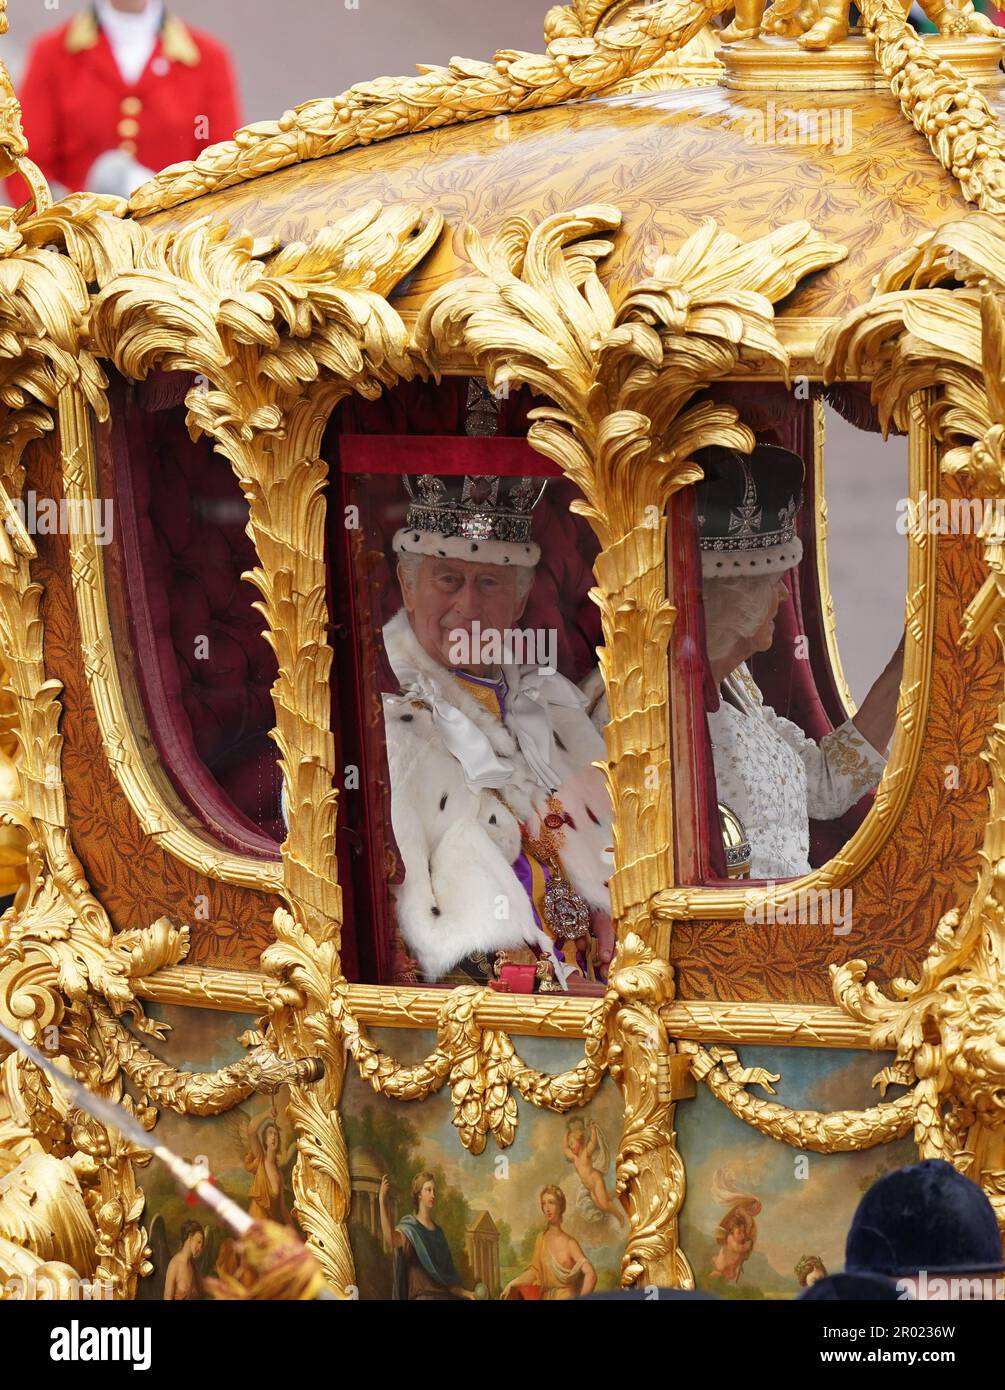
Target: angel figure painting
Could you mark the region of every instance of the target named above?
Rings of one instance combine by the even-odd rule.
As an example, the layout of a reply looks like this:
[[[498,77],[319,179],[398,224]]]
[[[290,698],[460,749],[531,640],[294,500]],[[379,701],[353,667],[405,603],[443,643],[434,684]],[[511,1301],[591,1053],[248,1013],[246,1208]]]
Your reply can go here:
[[[285,1169],[296,1156],[296,1137],[291,1138],[284,1151],[277,1115],[270,1109],[263,1117],[249,1127],[249,1143],[243,1166],[252,1174],[252,1183],[249,1195],[249,1212],[257,1220],[269,1220],[284,1225],[291,1224],[285,1196]]]
[[[589,1128],[581,1117],[576,1117],[568,1121],[563,1142],[563,1155],[574,1167],[581,1184],[577,1192],[577,1208],[582,1216],[591,1223],[603,1222],[608,1216],[615,1216],[620,1224],[624,1224],[626,1218],[622,1207],[607,1190],[605,1178],[610,1164],[610,1152],[603,1133],[595,1122],[590,1121]]]
[[[253,1218],[288,1226],[294,1225],[291,1209],[291,1168],[296,1155],[295,1134],[284,1113],[285,1089],[267,1101],[252,1100],[221,1115],[201,1120],[192,1138],[193,1148],[182,1152],[190,1161],[209,1170],[226,1191],[241,1203]],[[147,1203],[148,1237],[155,1272],[141,1281],[137,1296],[144,1300],[201,1300],[207,1297],[205,1280],[235,1274],[236,1254],[233,1238],[216,1219],[195,1223],[184,1195],[166,1172],[148,1175]],[[162,1128],[166,1143],[181,1145],[170,1119]]]
[[[708,1277],[734,1284],[739,1283],[745,1262],[753,1252],[757,1234],[756,1217],[760,1214],[762,1205],[758,1197],[736,1191],[735,1182],[729,1170],[716,1170],[713,1180],[713,1195],[715,1200],[729,1208],[715,1230],[715,1239],[719,1248]]]

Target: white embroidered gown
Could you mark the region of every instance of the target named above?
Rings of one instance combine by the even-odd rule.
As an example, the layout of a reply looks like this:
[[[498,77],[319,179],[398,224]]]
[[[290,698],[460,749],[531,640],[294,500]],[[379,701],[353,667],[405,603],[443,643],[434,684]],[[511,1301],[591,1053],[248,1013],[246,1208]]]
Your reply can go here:
[[[719,802],[728,806],[741,821],[751,845],[751,879],[780,879],[809,873],[809,819],[833,819],[847,810],[879,782],[887,760],[864,739],[850,719],[816,743],[764,703],[761,693],[746,667],[742,665],[723,682],[720,708],[708,717]]]

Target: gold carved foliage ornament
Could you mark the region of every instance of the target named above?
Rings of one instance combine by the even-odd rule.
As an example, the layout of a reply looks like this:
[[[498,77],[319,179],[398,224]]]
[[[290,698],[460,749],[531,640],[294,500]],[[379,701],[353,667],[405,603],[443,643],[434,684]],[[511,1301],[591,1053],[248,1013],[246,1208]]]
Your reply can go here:
[[[54,207],[33,180],[11,100],[0,111],[0,152],[32,182],[35,204],[0,222],[0,503],[12,524],[0,530],[0,631],[16,711],[21,804],[0,803],[0,824],[24,842],[28,874],[0,928],[0,1016],[34,1043],[55,1027],[63,1066],[153,1128],[160,1110],[218,1114],[255,1091],[288,1084],[299,1151],[293,1180],[297,1219],[333,1287],[352,1284],[349,1160],[339,1112],[347,1056],[377,1093],[417,1101],[449,1086],[458,1136],[471,1152],[514,1140],[516,1099],[561,1112],[589,1102],[609,1068],[626,1108],[615,1179],[630,1219],[623,1282],[692,1283],[676,1227],[686,1180],[674,1133],[675,1106],[695,1077],[745,1122],[781,1142],[825,1152],[865,1148],[914,1130],[924,1153],[942,1153],[1005,1199],[1001,1023],[1005,862],[1001,714],[985,751],[994,775],[981,875],[971,904],[941,921],[922,978],[879,993],[856,960],[835,972],[836,1001],[897,1059],[880,1078],[911,1089],[867,1110],[819,1115],[750,1096],[777,1078],[705,1039],[675,1039],[671,920],[659,899],[674,883],[667,654],[676,615],[666,584],[666,501],[699,476],[692,455],[708,443],[748,450],[755,440],[732,408],[693,400],[710,384],[755,367],[787,380],[791,362],[775,328],[774,305],[845,252],[800,221],[743,243],[708,220],[615,302],[597,273],[621,224],[616,207],[589,205],[539,220],[512,219],[491,239],[466,226],[457,235],[472,272],[434,292],[410,334],[389,298],[444,232],[438,212],[367,203],[305,241],[277,247],[198,217],[179,229],[152,230],[126,216],[122,201],[75,195]],[[426,1059],[406,1067],[372,1041],[340,962],[342,907],[335,852],[337,806],[324,538],[327,464],[318,454],[331,409],[351,391],[369,397],[415,375],[467,369],[472,362],[493,388],[522,384],[538,396],[528,442],[574,481],[601,547],[595,571],[604,638],[601,660],[610,713],[605,771],[614,813],[616,866],[609,885],[619,939],[606,996],[583,1014],[583,1059],[553,1076],[525,1064],[485,991],[455,990],[436,1007],[436,1043]],[[262,957],[267,1018],[243,1062],[210,1074],[180,1074],[136,1037],[164,1038],[140,1004],[149,981],[184,964],[188,929],[163,917],[141,931],[115,932],[73,849],[61,771],[60,684],[46,676],[34,544],[11,507],[24,491],[24,447],[59,421],[65,481],[86,491],[90,419],[108,416],[102,359],[133,381],[161,369],[194,375],[186,419],[228,459],[247,498],[257,562],[252,574],[280,672],[272,693],[290,828],[283,850],[274,942]],[[915,38],[892,0],[863,0],[864,27],[903,110],[980,211],[888,266],[874,299],[834,327],[824,347],[823,374],[852,380],[877,359],[874,393],[884,418],[903,422],[911,396],[932,390],[931,429],[948,445],[945,468],[966,470],[989,496],[1005,496],[1003,358],[1002,131],[984,98]],[[507,53],[366,84],[247,131],[162,174],[133,197],[133,213],[168,207],[286,165],[405,132],[586,98],[652,72],[726,6],[716,0],[667,0],[626,12],[604,0],[584,0],[550,12],[546,54]],[[39,1070],[10,1058],[4,1065],[3,1153],[48,1169],[52,1203],[73,1212],[63,1244],[108,1283],[126,1298],[149,1266],[137,1169],[149,1155],[69,1108]],[[1005,536],[985,535],[988,579],[967,610],[967,640],[1004,619]],[[100,595],[95,555],[73,552],[75,588]],[[528,1014],[543,1033],[568,1001],[531,1003]],[[405,994],[381,990],[375,1017],[394,1022]],[[0,1208],[0,1265],[17,1244]],[[794,18],[776,4],[764,26]]]

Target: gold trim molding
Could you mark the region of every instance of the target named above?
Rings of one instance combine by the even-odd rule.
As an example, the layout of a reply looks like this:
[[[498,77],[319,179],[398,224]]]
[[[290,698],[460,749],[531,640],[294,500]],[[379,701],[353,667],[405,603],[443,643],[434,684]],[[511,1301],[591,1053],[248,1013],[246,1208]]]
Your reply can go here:
[[[809,381],[823,380],[822,349],[831,332],[841,320],[832,316],[787,315],[773,320],[773,329],[785,355],[789,378],[802,377]],[[779,377],[778,361],[773,356],[748,345],[740,359],[735,363],[733,375],[746,381],[770,380],[777,381]],[[455,343],[436,368],[443,375],[478,375],[478,364],[461,343]],[[424,310],[409,309],[401,311],[401,318],[414,341]],[[880,364],[864,353],[857,363],[864,379],[870,379]]]
[[[723,65],[723,84],[732,90],[763,91],[843,92],[889,89],[890,79],[877,59],[874,45],[865,37],[852,37],[817,51],[800,47],[789,38],[769,34],[719,47],[717,54]],[[973,35],[953,38],[946,35],[916,36],[920,47],[917,55],[951,64],[955,72],[976,88],[999,86],[1001,81],[1000,63],[1005,52],[1005,38],[986,38]]]
[[[675,1000],[663,1009],[668,1032],[673,1038],[715,1043],[832,1048],[872,1048],[871,1028],[852,1019],[838,1006]],[[276,982],[264,974],[183,965],[162,968],[154,975],[135,982],[137,997],[156,1003],[256,1014],[266,1009]],[[584,1038],[603,1006],[600,1001],[564,996],[521,997],[488,991],[481,993],[474,1010],[479,1027],[532,1037]],[[353,1016],[368,1026],[396,1029],[435,1030],[444,1004],[443,992],[429,989],[348,984],[344,993]]]
[[[845,714],[849,719],[856,713],[856,706],[844,672],[838,638],[835,605],[830,584],[828,553],[829,517],[826,483],[827,470],[826,455],[826,417],[824,401],[818,397],[813,402],[814,455],[814,475],[816,494],[815,526],[818,599],[828,660]]]
[[[339,96],[303,103],[273,122],[263,122],[238,130],[233,139],[208,147],[193,161],[169,166],[133,194],[129,208],[140,217],[298,163],[407,133],[587,99],[644,75],[701,33],[711,18],[725,9],[729,0],[660,0],[656,3],[635,8],[609,25],[591,25],[553,37],[542,55],[500,49],[490,63],[455,57],[447,67],[423,65],[415,77],[386,77],[353,86]]]

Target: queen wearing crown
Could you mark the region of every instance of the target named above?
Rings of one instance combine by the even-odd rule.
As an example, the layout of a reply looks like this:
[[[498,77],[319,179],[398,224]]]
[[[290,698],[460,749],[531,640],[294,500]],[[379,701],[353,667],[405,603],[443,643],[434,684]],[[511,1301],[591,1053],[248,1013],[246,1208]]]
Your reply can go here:
[[[738,850],[752,879],[792,878],[809,872],[809,819],[835,820],[877,784],[886,765],[885,751],[893,733],[903,657],[903,641],[853,717],[816,742],[765,702],[745,663],[755,654],[773,647],[775,617],[788,592],[784,575],[800,563],[802,548],[795,522],[802,503],[803,463],[795,452],[759,443],[750,456],[713,446],[695,454],[705,476],[696,487],[708,661],[721,703],[708,719],[719,804],[740,832],[732,836],[734,856]]]
[[[541,550],[532,538],[532,513],[545,487],[541,478],[424,475],[405,481],[410,498],[406,524],[393,538],[403,606],[382,630],[386,653],[400,689],[383,700],[394,833],[405,874],[394,894],[398,928],[425,981],[492,978],[506,964],[530,964],[542,988],[598,991],[614,948],[607,881],[612,868],[611,810],[605,783],[594,762],[605,757],[604,741],[591,718],[587,696],[546,661],[528,661],[528,634],[518,627],[530,595]]]

